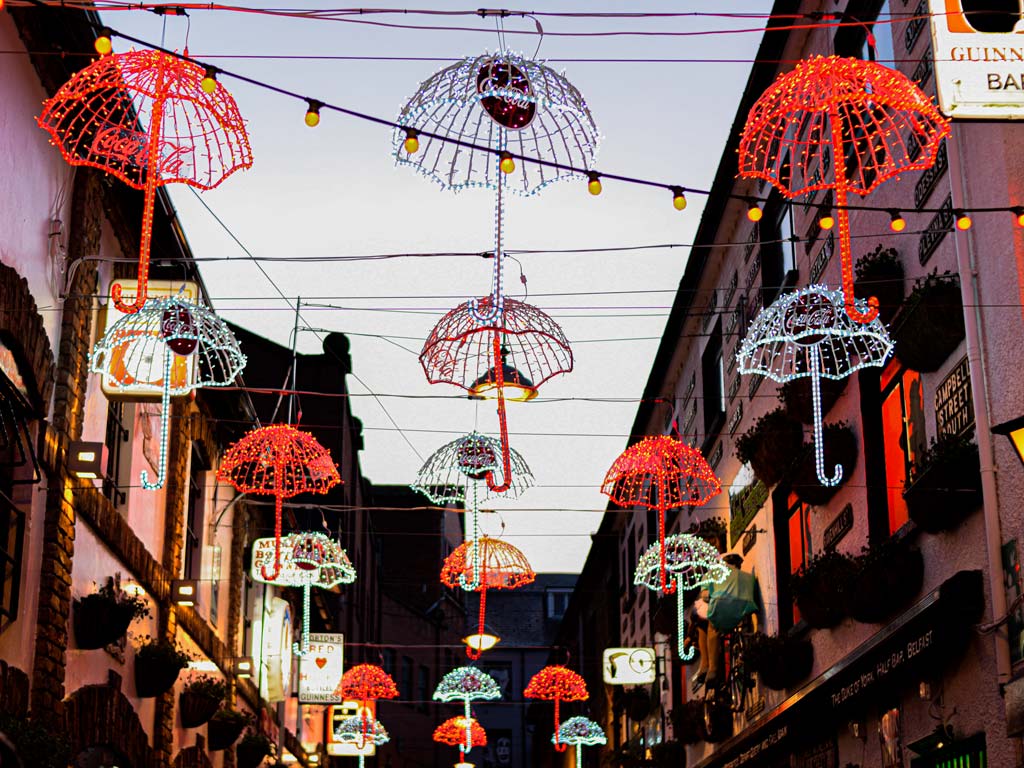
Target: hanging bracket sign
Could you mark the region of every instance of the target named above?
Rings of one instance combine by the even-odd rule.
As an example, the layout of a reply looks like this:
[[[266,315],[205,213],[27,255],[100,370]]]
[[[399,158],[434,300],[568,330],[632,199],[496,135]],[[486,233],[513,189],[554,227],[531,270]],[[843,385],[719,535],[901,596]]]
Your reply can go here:
[[[335,693],[344,671],[343,660],[343,634],[331,633],[310,633],[309,638],[309,647],[307,652],[300,657],[299,683],[298,694],[299,702],[305,704],[334,704],[343,702],[342,695]]]
[[[603,657],[603,679],[606,684],[617,685],[638,685],[654,683],[656,676],[656,654],[653,648],[641,647],[637,648],[609,648],[604,650]]]

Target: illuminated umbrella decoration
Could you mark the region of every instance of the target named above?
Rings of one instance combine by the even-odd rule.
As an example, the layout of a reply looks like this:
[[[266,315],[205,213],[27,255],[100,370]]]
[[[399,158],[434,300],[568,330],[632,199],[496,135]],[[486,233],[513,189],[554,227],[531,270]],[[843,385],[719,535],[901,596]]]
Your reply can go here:
[[[864,324],[877,317],[877,299],[871,297],[866,308],[858,308],[854,301],[854,276],[847,205],[849,192],[865,197],[883,182],[907,172],[933,167],[941,141],[951,134],[948,120],[941,115],[931,99],[903,74],[875,62],[860,59],[817,56],[801,62],[791,71],[780,75],[751,108],[739,143],[739,176],[767,180],[788,199],[827,188],[835,191],[844,302],[849,317]],[[830,162],[834,167],[831,181],[827,179]]]
[[[180,182],[201,190],[213,189],[235,171],[252,166],[252,154],[243,120],[232,95],[201,66],[170,54],[149,50],[106,55],[77,73],[45,102],[37,123],[47,130],[69,164],[96,167],[145,192],[138,270],[138,291],[133,305],[121,302],[121,286],[114,284],[112,298],[120,312],[138,312],[146,303],[155,193],[158,186]]]
[[[620,506],[640,506],[658,510],[658,543],[663,546],[665,539],[665,514],[667,509],[702,505],[721,492],[721,483],[699,450],[668,436],[647,437],[626,449],[613,463],[607,473],[601,490]],[[674,584],[668,580],[665,561],[663,557],[660,562],[660,591],[670,595],[675,589]]]
[[[475,742],[473,737],[475,720],[471,717],[471,702],[481,700],[496,700],[501,698],[501,688],[492,676],[474,667],[461,667],[447,673],[438,684],[433,695],[434,701],[449,702],[461,700],[464,704],[463,718],[465,738],[465,752],[471,750]]]
[[[398,697],[399,692],[391,676],[379,666],[370,664],[360,664],[351,668],[344,673],[334,693],[342,698],[360,701],[362,714],[353,718],[362,721],[362,736],[370,734],[371,718],[367,717],[368,702],[383,699],[393,699]]]
[[[554,729],[553,741],[557,751],[564,752],[567,747],[561,740],[559,724],[560,702],[585,701],[589,696],[584,679],[576,672],[560,665],[550,665],[543,668],[532,677],[524,691],[524,697],[554,701]]]
[[[582,747],[607,744],[607,738],[601,726],[591,719],[580,716],[574,716],[563,723],[558,727],[556,733],[552,737],[552,742],[575,746],[576,750],[575,759],[576,768],[582,768]]]
[[[820,378],[840,380],[865,367],[882,367],[890,356],[893,344],[883,323],[877,317],[867,323],[855,322],[848,313],[839,310],[844,300],[843,293],[820,285],[814,285],[780,297],[756,317],[737,351],[739,374],[766,376],[780,383],[800,378],[811,377],[816,472],[819,480],[824,486],[836,486],[842,479],[842,466],[837,464],[831,477],[825,473]]]
[[[261,567],[262,576],[268,581],[276,579],[281,569],[282,504],[284,499],[307,493],[325,494],[341,480],[330,454],[310,433],[300,431],[289,425],[278,424],[254,429],[230,447],[224,455],[217,473],[218,480],[230,483],[241,493],[272,495],[275,499],[275,551],[272,571]]]
[[[502,310],[493,321],[482,322],[473,316],[473,302],[465,302],[447,313],[433,329],[420,354],[420,361],[429,383],[446,383],[461,387],[474,396],[479,397],[493,391],[497,396],[501,446],[501,472],[488,468],[484,478],[489,489],[497,493],[509,490],[513,482],[513,471],[506,419],[506,391],[516,391],[512,399],[528,400],[535,396],[539,387],[552,376],[571,371],[573,367],[572,351],[562,329],[547,315],[535,307],[515,299],[505,299]],[[479,301],[482,307],[491,307],[494,297],[485,297]]]
[[[479,641],[485,636],[486,595],[489,589],[514,589],[534,581],[536,576],[525,556],[520,550],[507,542],[484,535],[475,541],[466,541],[450,553],[443,563],[440,579],[445,586],[479,592],[478,645],[467,642],[467,656],[472,659],[479,658],[482,647]]]
[[[465,755],[474,746],[487,746],[487,735],[485,729],[471,716],[468,721],[464,716],[457,716],[447,720],[436,728],[432,737],[435,742],[446,744],[450,746],[458,746],[460,750],[460,762],[456,767],[467,765]],[[470,738],[466,738],[467,724],[471,733]]]
[[[663,561],[674,582],[673,592],[677,592],[677,649],[682,660],[687,661],[694,657],[694,648],[685,648],[685,616],[682,590],[692,589],[724,581],[728,574],[728,569],[716,548],[699,537],[689,534],[677,534],[666,537],[664,544],[654,543],[640,556],[634,576],[634,584],[662,593],[661,572]]]
[[[253,554],[251,576],[258,581],[284,587],[301,587],[303,591],[303,628],[300,649],[301,655],[309,651],[309,636],[311,587],[330,589],[336,585],[353,583],[356,578],[356,572],[346,552],[336,541],[319,532],[290,533],[281,539],[281,559],[280,568],[275,578],[269,580],[264,576],[273,559],[271,552],[277,547],[268,546],[272,539],[258,539],[253,542]]]
[[[566,167],[592,169],[599,140],[598,129],[583,96],[565,77],[544,64],[508,51],[466,58],[439,71],[423,82],[401,111],[394,137],[394,155],[399,164],[411,166],[446,189],[484,188],[496,191],[496,226],[491,301],[471,301],[470,316],[482,323],[495,323],[504,310],[502,280],[504,208],[505,191],[528,196],[561,179],[581,176]],[[532,157],[563,167],[523,162],[517,166],[510,153]]]
[[[165,482],[171,398],[184,396],[199,388],[231,385],[245,366],[246,360],[233,333],[224,321],[208,308],[179,296],[167,298],[150,298],[138,312],[123,315],[109,327],[93,349],[90,359],[90,371],[101,375],[108,385],[125,392],[149,390],[158,383],[161,387],[160,444],[158,476],[152,484],[145,469],[140,476],[142,487],[148,490],[160,489]]]
[[[479,538],[479,514],[478,485],[488,472],[497,475],[496,483],[499,487],[505,483],[501,471],[501,442],[491,437],[473,432],[444,445],[430,456],[420,469],[412,488],[423,494],[435,504],[464,503],[468,500],[469,523],[467,527],[467,540],[472,542]],[[512,465],[511,482],[501,496],[514,499],[534,484],[534,479],[529,467],[517,451],[510,449],[510,460]],[[495,494],[485,487],[485,498],[493,498]]]
[[[346,717],[336,724],[334,732],[334,739],[338,742],[355,744],[359,751],[358,758],[360,768],[364,768],[365,760],[363,749],[367,744],[367,740],[376,747],[387,743],[390,739],[389,735],[382,724],[377,719],[367,718],[365,714]]]

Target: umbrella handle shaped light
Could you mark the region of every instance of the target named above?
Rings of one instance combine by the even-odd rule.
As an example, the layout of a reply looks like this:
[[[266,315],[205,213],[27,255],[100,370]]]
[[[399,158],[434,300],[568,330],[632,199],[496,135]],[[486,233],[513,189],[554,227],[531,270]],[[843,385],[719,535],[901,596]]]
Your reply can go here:
[[[695,651],[692,645],[686,648],[685,639],[685,608],[683,598],[682,579],[681,575],[677,575],[675,579],[677,590],[677,649],[680,659],[685,662],[694,659]]]
[[[469,313],[476,322],[483,326],[495,324],[499,322],[504,312],[504,301],[502,280],[504,255],[502,245],[505,206],[504,201],[504,190],[506,183],[506,174],[501,171],[502,154],[495,155],[497,166],[497,185],[495,201],[495,243],[493,259],[492,289],[489,306],[481,311],[479,299],[473,298],[469,305]],[[499,130],[499,149],[504,150],[506,137],[504,130]],[[496,359],[495,366],[500,364]]]
[[[835,465],[832,477],[826,475],[824,456],[823,431],[823,417],[821,399],[819,370],[820,359],[817,347],[812,345],[809,352],[810,363],[812,375],[812,395],[814,438],[815,464],[817,477],[820,483],[827,487],[836,487],[843,479],[843,468],[841,464]]]
[[[140,473],[140,480],[142,487],[146,490],[158,490],[163,487],[165,480],[168,442],[170,406],[171,368],[172,353],[171,348],[165,340],[164,344],[163,383],[161,399],[158,475],[154,482],[149,482],[148,472],[144,469]],[[115,284],[114,289],[120,289],[119,285]]]

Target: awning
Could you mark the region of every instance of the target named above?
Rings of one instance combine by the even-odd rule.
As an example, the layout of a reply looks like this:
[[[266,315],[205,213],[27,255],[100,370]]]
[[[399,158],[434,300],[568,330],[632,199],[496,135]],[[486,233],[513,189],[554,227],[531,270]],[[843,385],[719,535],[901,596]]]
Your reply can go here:
[[[849,719],[849,713],[858,711],[866,700],[875,700],[879,691],[897,689],[925,669],[931,672],[963,654],[973,634],[973,627],[980,620],[984,605],[983,580],[981,570],[958,572],[858,648],[850,655],[807,684],[779,705],[761,716],[743,731],[720,744],[715,752],[696,764],[694,768],[739,768],[757,765],[760,760],[784,749],[791,751],[803,745],[821,741],[823,724],[834,726]]]

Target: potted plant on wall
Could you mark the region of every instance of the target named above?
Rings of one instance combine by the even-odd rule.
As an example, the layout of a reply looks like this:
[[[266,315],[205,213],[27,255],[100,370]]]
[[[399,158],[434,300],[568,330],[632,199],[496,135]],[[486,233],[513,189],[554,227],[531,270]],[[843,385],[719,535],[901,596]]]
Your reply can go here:
[[[905,302],[893,324],[896,355],[902,363],[914,370],[922,372],[935,372],[965,337],[965,329],[959,278],[948,271],[940,275],[934,272],[918,280],[913,290]]]
[[[790,578],[790,589],[802,619],[810,626],[816,628],[833,628],[844,618],[845,610],[843,591],[854,571],[854,564],[851,556],[832,550],[826,550],[807,562]]]
[[[834,486],[825,486],[818,479],[815,467],[814,445],[805,446],[802,454],[794,469],[792,483],[792,491],[805,503],[817,506],[827,503],[850,477],[856,465],[858,454],[858,440],[852,429],[844,422],[823,425],[824,466],[829,468],[839,464],[843,468],[842,481]]]
[[[855,572],[846,591],[847,612],[855,620],[866,623],[881,623],[907,605],[921,590],[924,572],[924,563],[920,551],[910,547],[906,539],[889,538],[863,549],[861,555],[854,560]]]
[[[272,741],[265,735],[249,728],[236,747],[236,758],[237,768],[257,768],[272,751]]]
[[[768,487],[775,485],[783,476],[799,453],[803,443],[803,437],[801,425],[793,419],[781,408],[777,408],[759,418],[748,430],[736,439],[736,455],[741,463],[749,463],[758,479]]]
[[[182,726],[186,728],[193,728],[198,727],[206,723],[220,707],[227,692],[226,681],[206,675],[188,681],[179,695],[179,713]]]
[[[156,640],[147,635],[143,637],[143,643],[135,653],[134,669],[136,693],[139,698],[147,698],[159,696],[172,688],[181,670],[186,667],[190,659],[188,655],[180,650],[173,644],[164,640]]]
[[[136,619],[149,616],[150,612],[146,599],[142,596],[129,594],[120,588],[120,574],[109,578],[97,591],[73,602],[73,627],[76,644],[79,649],[99,649],[117,641],[125,635],[131,623]]]
[[[921,528],[931,534],[953,528],[981,503],[981,481],[978,448],[969,435],[959,436],[944,436],[932,441],[930,447],[915,459],[908,474],[903,495],[911,519]]]
[[[242,732],[252,721],[252,717],[247,713],[234,709],[224,708],[217,711],[207,723],[208,745],[210,751],[219,751],[231,747],[238,739]]]
[[[813,664],[813,646],[807,638],[784,635],[775,637],[757,633],[748,636],[743,652],[743,661],[750,670],[756,673],[762,685],[772,690],[781,690],[792,688],[810,674]]]
[[[855,275],[854,294],[856,298],[866,300],[873,296],[878,300],[879,317],[888,324],[899,309],[904,297],[905,285],[905,274],[898,252],[893,248],[887,248],[880,244],[872,252],[859,258],[855,265]]]
[[[725,518],[720,516],[713,516],[703,520],[691,527],[691,532],[716,548],[721,554],[727,551],[726,542],[728,527]]]
[[[71,746],[67,735],[37,722],[27,715],[21,715],[0,711],[0,732],[7,736],[17,753],[17,758],[11,762],[12,767],[18,765],[17,759],[26,768],[67,768],[72,759]],[[0,761],[7,767],[7,756],[2,754],[6,751],[0,745]]]

